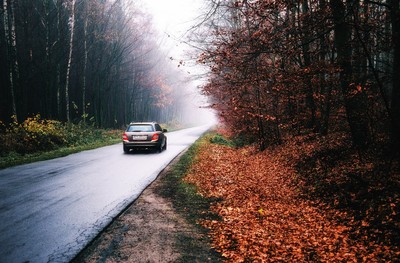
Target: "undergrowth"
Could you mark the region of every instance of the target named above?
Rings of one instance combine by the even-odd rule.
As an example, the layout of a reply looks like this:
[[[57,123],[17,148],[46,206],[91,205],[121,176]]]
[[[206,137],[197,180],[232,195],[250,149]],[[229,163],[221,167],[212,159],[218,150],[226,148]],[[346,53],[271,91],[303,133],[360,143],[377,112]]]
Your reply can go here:
[[[53,120],[42,119],[40,115],[35,115],[20,123],[14,122],[6,125],[0,121],[0,169],[3,168],[20,164],[59,157],[83,150],[91,149],[115,143],[120,142],[122,132],[119,130],[111,130],[97,129],[91,126],[79,124],[65,123]]]
[[[389,246],[400,247],[400,168],[398,160],[383,149],[378,147],[372,147],[368,151],[360,152],[351,146],[350,140],[344,134],[336,133],[323,138],[314,138],[310,141],[300,138],[290,146],[302,149],[301,158],[294,157],[297,161],[296,168],[298,175],[296,183],[300,187],[306,198],[312,199],[344,212],[348,215],[347,222],[352,235],[361,239],[368,237],[369,240]],[[313,149],[308,151],[305,149]]]
[[[210,142],[216,144],[223,145],[231,147],[234,147],[235,145],[234,141],[231,140],[227,138],[221,134],[218,133],[214,133],[210,138]]]
[[[258,152],[255,147],[249,146],[238,148],[229,147],[217,137],[202,144],[197,151],[196,159],[184,181],[195,185],[200,194],[206,198],[215,202],[209,208],[221,218],[199,220],[201,224],[209,229],[214,248],[229,262],[399,262],[400,254],[400,215],[399,166],[397,161],[378,149],[372,149],[368,152],[361,152],[352,148],[345,134],[338,132],[322,138],[315,135],[296,136],[280,145]]]

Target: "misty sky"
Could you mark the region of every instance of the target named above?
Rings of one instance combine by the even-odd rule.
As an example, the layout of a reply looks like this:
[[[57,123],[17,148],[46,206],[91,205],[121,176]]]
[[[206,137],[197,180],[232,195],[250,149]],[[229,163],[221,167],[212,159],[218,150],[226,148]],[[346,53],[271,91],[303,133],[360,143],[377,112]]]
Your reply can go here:
[[[193,67],[193,61],[188,63],[188,57],[187,53],[190,52],[191,47],[182,41],[186,41],[187,32],[190,28],[198,23],[197,19],[201,14],[204,0],[143,0],[145,11],[152,15],[155,28],[160,32],[161,44],[162,48],[167,52],[167,56],[173,58],[172,62],[177,66],[180,60],[186,61],[185,66],[181,68],[183,74],[188,74],[193,77],[192,88],[194,89],[199,85],[201,85],[201,81],[195,80],[196,71],[201,70]],[[192,98],[187,98],[194,102],[198,106],[203,106],[207,104],[206,99],[197,92],[194,93]],[[205,118],[208,120],[214,120],[214,115],[206,110],[201,110],[202,114],[196,113],[197,118]]]

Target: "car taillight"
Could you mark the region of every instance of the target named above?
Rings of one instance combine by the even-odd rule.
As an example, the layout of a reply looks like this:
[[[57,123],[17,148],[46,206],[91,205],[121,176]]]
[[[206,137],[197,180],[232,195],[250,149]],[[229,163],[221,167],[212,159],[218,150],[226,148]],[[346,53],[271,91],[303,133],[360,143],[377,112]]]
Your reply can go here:
[[[126,133],[124,133],[122,138],[124,142],[125,141],[129,141],[127,136]]]
[[[153,141],[157,141],[159,139],[159,135],[157,134],[155,134],[153,135],[151,140]]]

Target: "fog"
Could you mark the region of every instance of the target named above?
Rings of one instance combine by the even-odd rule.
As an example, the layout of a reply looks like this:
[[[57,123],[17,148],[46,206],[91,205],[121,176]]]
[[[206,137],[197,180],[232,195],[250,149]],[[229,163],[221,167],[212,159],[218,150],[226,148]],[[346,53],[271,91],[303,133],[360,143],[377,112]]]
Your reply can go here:
[[[216,123],[216,116],[212,110],[208,108],[208,104],[207,97],[200,94],[199,88],[203,83],[202,75],[204,69],[196,64],[198,52],[188,41],[188,37],[192,28],[198,23],[198,18],[203,6],[203,0],[197,0],[189,1],[185,0],[148,0],[139,2],[143,11],[150,15],[157,39],[158,47],[158,56],[160,71],[168,69],[169,80],[177,100],[182,102],[181,120],[185,123],[190,125],[201,124]]]
[[[0,112],[0,121],[10,123],[16,120],[21,122],[38,113],[42,118],[77,123],[84,123],[103,128],[120,128],[132,121],[184,122],[188,123],[213,121],[212,113],[205,109],[207,102],[199,93],[197,87],[202,84],[199,75],[199,70],[195,64],[196,56],[187,41],[188,31],[193,25],[201,1],[165,0],[117,0],[53,1],[47,1],[45,6],[41,0],[20,1],[16,7],[11,0],[4,17],[14,17],[10,21],[0,18],[0,28],[8,34],[0,34],[1,47],[0,52],[0,104],[3,108]]]

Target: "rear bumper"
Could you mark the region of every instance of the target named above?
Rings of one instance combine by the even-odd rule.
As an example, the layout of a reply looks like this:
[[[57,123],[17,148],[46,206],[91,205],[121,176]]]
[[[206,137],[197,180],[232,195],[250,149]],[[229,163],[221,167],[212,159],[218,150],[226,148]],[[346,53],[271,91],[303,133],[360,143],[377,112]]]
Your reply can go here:
[[[161,142],[157,141],[153,142],[150,141],[146,142],[133,141],[135,142],[128,141],[130,142],[124,141],[123,142],[124,147],[131,149],[138,148],[156,148],[160,147]]]

